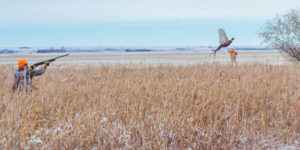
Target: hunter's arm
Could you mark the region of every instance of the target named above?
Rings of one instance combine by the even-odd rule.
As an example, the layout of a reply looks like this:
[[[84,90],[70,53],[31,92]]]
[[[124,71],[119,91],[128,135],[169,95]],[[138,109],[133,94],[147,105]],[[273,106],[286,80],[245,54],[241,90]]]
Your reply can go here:
[[[41,75],[45,72],[46,68],[44,67],[40,68],[42,69],[36,70],[32,70],[31,69],[30,74],[33,78],[33,76],[37,76]]]

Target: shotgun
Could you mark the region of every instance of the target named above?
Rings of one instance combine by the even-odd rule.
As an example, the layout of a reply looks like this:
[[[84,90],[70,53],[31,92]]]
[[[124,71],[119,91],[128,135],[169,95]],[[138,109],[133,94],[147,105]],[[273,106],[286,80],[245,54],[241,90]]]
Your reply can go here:
[[[45,62],[49,61],[52,62],[59,58],[64,57],[70,55],[68,54],[64,54],[66,55],[62,55],[48,60],[42,61],[34,64],[32,65],[37,66],[45,64]]]

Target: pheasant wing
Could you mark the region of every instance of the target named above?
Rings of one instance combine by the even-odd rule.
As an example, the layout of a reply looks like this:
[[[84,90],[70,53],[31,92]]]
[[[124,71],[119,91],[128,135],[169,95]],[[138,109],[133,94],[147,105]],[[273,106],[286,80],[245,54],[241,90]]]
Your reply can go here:
[[[220,28],[218,31],[219,35],[219,40],[220,44],[224,43],[224,42],[228,41],[227,35],[226,34],[224,30],[225,29]]]

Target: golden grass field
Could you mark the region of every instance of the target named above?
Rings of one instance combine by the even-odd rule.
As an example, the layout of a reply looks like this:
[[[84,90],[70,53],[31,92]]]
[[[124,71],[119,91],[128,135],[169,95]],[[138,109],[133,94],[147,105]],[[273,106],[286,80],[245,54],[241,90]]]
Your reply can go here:
[[[11,89],[13,82],[13,73],[16,67],[12,65],[0,65],[1,72],[0,77],[2,84],[0,88],[0,149],[120,149],[261,149],[270,148],[281,149],[287,148],[300,149],[300,65],[271,65],[257,64],[249,65],[245,64],[237,66],[212,64],[178,65],[140,65],[140,67],[133,67],[129,65],[105,65],[99,66],[87,65],[79,67],[75,65],[58,65],[52,64],[44,75],[35,78],[34,83],[40,90],[38,95],[27,93],[12,93]]]

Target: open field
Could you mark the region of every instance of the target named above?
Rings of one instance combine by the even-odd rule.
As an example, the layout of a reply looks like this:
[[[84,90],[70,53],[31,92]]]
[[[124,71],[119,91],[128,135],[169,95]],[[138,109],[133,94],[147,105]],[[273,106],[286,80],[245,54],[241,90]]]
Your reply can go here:
[[[150,64],[154,65],[161,64],[184,65],[195,64],[203,64],[212,63],[216,62],[222,64],[226,64],[230,63],[229,55],[225,50],[221,52],[217,53],[215,60],[211,54],[210,50],[206,51],[174,51],[152,52],[110,52],[88,53],[73,53],[69,56],[61,59],[54,64],[61,64],[65,63],[70,64],[97,64],[101,65],[112,64]],[[256,63],[273,64],[286,64],[287,62],[281,55],[277,50],[247,50],[241,51],[240,49],[237,61],[241,64],[252,64]],[[49,54],[12,54],[0,55],[0,64],[16,64],[19,59],[24,59],[28,60],[31,64],[39,61],[62,55],[61,53],[53,53]]]
[[[27,93],[12,94],[11,89],[13,82],[13,74],[15,67],[11,65],[0,65],[1,72],[0,77],[2,84],[0,88],[0,149],[21,149],[30,148],[59,149],[63,148],[70,149],[173,149],[260,149],[266,148],[287,149],[300,149],[300,65],[296,64],[279,65],[249,64],[242,64],[238,66],[211,64],[178,65],[158,64],[140,64],[141,68],[126,64],[83,65],[85,67],[77,67],[71,64],[65,65],[57,63],[50,66],[45,75],[35,78],[34,82],[40,89],[40,93],[36,95]],[[63,61],[71,61],[70,57]]]

